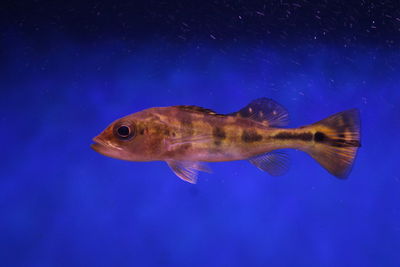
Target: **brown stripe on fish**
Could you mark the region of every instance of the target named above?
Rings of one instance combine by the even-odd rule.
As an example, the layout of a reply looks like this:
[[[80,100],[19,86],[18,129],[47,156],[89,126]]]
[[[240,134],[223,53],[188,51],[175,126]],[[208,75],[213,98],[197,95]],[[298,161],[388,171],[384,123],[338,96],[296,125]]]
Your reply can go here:
[[[220,127],[217,126],[213,128],[213,136],[215,140],[215,142],[214,140],[215,145],[220,145],[223,139],[224,140],[226,137],[226,133],[224,129]]]
[[[314,135],[314,141],[317,142],[322,142],[326,139],[326,135],[324,133],[317,131]]]
[[[280,132],[274,136],[274,138],[284,140],[293,140],[293,139],[297,140],[308,141],[312,141],[313,137],[312,133],[307,132],[301,133],[284,132]]]
[[[358,140],[354,140],[336,139],[329,139],[329,145],[337,147],[360,147],[361,145],[359,141]]]
[[[247,142],[245,143],[250,143],[260,141],[262,140],[262,135],[258,134],[255,130],[244,130],[241,137],[242,141]]]
[[[193,125],[192,118],[190,114],[183,114],[177,119],[180,121],[181,127],[183,130],[186,136],[190,136],[194,134],[194,130]]]
[[[314,135],[314,141],[318,143],[324,143],[337,147],[360,147],[361,145],[359,141],[357,140],[347,140],[345,139],[345,135],[344,133],[338,134],[336,135],[340,138],[331,138],[324,134],[324,133],[317,131]]]
[[[168,128],[164,129],[164,134],[165,136],[169,136],[170,134],[170,132]]]

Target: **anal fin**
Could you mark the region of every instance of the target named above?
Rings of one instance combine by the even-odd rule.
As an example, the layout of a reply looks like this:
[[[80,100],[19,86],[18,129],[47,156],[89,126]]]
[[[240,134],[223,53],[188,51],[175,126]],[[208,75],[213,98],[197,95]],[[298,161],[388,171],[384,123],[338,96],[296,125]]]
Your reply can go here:
[[[198,171],[208,172],[211,172],[211,170],[208,166],[201,162],[193,161],[186,161],[168,160],[167,163],[173,172],[180,178],[185,181],[194,184],[197,182]]]
[[[279,176],[284,174],[288,169],[290,162],[289,156],[284,152],[278,151],[274,151],[256,156],[249,159],[249,162],[253,164],[258,168],[263,171],[265,171],[274,176]]]

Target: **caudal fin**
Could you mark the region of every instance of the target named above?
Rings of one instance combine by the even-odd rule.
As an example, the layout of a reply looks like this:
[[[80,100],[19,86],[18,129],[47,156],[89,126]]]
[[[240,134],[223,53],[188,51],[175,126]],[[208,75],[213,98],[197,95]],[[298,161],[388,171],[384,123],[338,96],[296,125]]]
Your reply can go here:
[[[314,132],[313,145],[308,148],[306,152],[307,152],[329,172],[339,178],[346,178],[350,172],[358,149],[361,145],[360,140],[360,124],[359,111],[356,109],[353,109],[335,114],[325,119],[311,125]]]

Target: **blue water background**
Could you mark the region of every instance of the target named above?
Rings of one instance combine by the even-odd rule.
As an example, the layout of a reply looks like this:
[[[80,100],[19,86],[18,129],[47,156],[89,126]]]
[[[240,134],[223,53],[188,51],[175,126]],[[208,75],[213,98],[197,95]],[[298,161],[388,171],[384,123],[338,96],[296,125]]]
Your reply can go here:
[[[0,86],[1,127],[0,232],[0,266],[400,266],[400,176],[399,172],[400,56],[397,51],[364,46],[349,48],[318,44],[284,48],[265,45],[236,44],[223,50],[208,43],[169,44],[156,39],[130,45],[118,39],[84,44],[70,40],[58,40],[42,50],[28,39],[9,33],[3,45]],[[258,97],[270,97],[286,107],[290,115],[290,128],[315,122],[337,112],[352,108],[360,108],[362,125],[362,145],[348,180],[338,180],[329,174],[304,152],[290,151],[292,162],[289,172],[281,177],[271,177],[245,161],[212,163],[213,174],[201,174],[196,185],[186,183],[176,177],[163,162],[137,163],[107,158],[90,149],[91,139],[115,119],[151,107],[177,105],[198,105],[224,113],[236,111]]]

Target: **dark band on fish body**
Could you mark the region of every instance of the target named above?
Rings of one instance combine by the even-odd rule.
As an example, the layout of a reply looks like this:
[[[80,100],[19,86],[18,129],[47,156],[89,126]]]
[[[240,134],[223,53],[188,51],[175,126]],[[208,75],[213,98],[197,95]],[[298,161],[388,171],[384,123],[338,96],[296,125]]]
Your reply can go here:
[[[225,129],[223,129],[219,127],[214,127],[213,132],[213,136],[217,139],[224,139],[226,138],[226,134],[224,130]]]
[[[224,140],[226,138],[226,134],[223,128],[218,127],[214,127],[213,130],[213,136],[215,140],[214,142],[216,145],[220,145],[223,139]]]
[[[262,135],[259,134],[255,131],[243,131],[241,138],[244,142],[249,143],[260,141],[262,140]]]
[[[187,127],[193,127],[192,121],[190,117],[185,117],[181,119],[181,122],[182,126]]]
[[[350,140],[346,142],[353,147],[361,147],[361,142],[358,140]]]
[[[185,116],[180,119],[181,126],[186,132],[188,136],[190,136],[194,134],[194,132],[192,120],[190,116]]]
[[[324,142],[325,138],[326,140],[326,135],[324,133],[320,132],[316,132],[314,135],[314,141],[317,142]]]
[[[295,133],[285,132],[281,132],[274,136],[274,138],[284,140],[294,139],[295,140],[310,141],[313,139],[313,135],[310,133]]]
[[[357,140],[353,140],[337,139],[330,139],[329,142],[330,145],[336,147],[361,147],[361,143]]]
[[[345,135],[343,134],[341,134],[337,135],[341,138],[335,139],[327,137],[324,133],[320,132],[316,132],[314,135],[314,141],[320,143],[325,143],[335,147],[360,147],[361,145],[359,141],[357,140],[348,140],[344,139]]]

